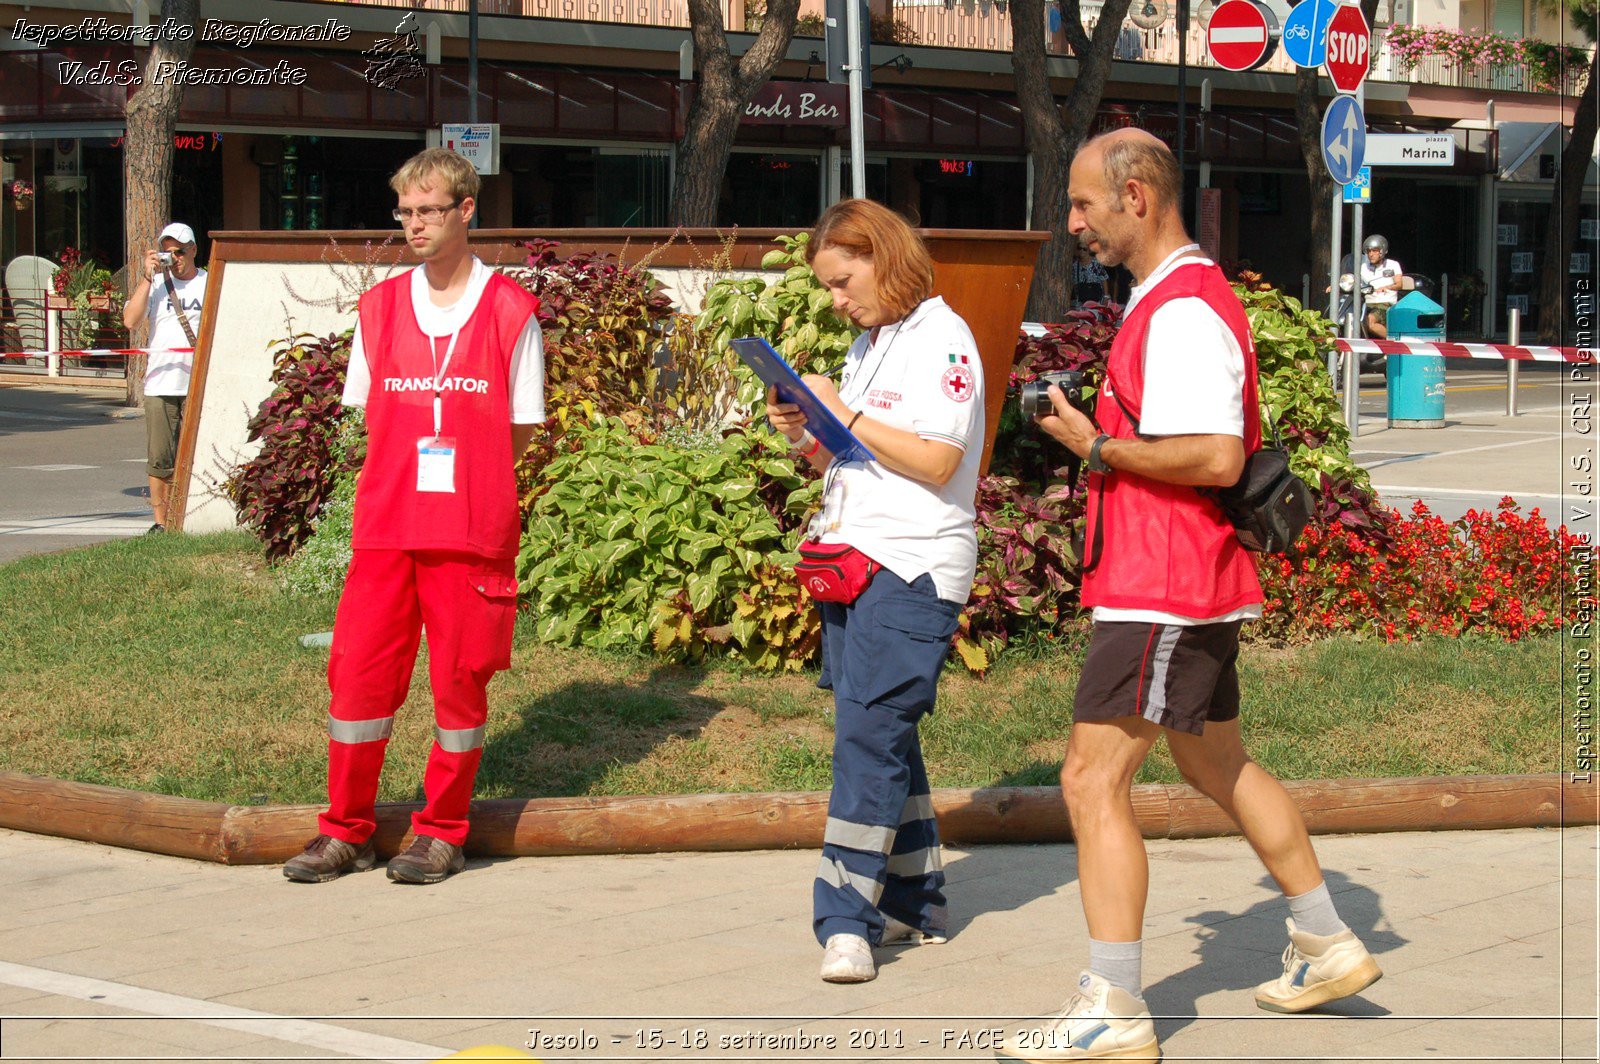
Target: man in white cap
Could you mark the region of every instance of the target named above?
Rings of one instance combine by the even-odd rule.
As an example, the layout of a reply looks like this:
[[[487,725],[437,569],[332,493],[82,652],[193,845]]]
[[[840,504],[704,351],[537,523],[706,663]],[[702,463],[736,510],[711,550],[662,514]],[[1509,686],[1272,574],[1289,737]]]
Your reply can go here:
[[[139,280],[131,291],[123,313],[124,325],[131,330],[147,319],[151,322],[144,387],[149,493],[155,522],[149,532],[165,532],[168,518],[167,507],[183,413],[208,275],[195,264],[196,238],[190,225],[174,221],[161,231],[157,249],[148,250],[139,269]]]

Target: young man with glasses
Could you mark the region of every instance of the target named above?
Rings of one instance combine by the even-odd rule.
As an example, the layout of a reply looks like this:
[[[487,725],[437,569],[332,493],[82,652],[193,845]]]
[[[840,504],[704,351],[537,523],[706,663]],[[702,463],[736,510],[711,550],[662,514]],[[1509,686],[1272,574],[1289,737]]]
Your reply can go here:
[[[521,535],[514,464],[543,418],[543,353],[535,297],[477,260],[467,243],[480,180],[471,163],[453,151],[429,148],[405,163],[390,181],[399,199],[394,215],[422,266],[376,284],[361,299],[343,401],[366,409],[368,453],[357,484],[351,563],[338,609],[329,667],[329,808],[319,816],[319,834],[283,870],[293,882],[324,882],[374,865],[375,804],[379,778],[395,713],[405,700],[424,625],[436,719],[435,736],[423,781],[425,805],[412,819],[415,841],[388,863],[388,878],[402,883],[435,883],[463,869],[469,806],[486,730],[486,685],[494,673],[509,666],[516,594],[513,566]]]
[[[208,275],[196,265],[196,240],[191,226],[175,221],[161,231],[157,249],[146,250],[137,281],[123,310],[124,325],[131,330],[148,319],[151,323],[143,387],[147,440],[147,475],[154,522],[149,532],[165,532],[176,452]]]

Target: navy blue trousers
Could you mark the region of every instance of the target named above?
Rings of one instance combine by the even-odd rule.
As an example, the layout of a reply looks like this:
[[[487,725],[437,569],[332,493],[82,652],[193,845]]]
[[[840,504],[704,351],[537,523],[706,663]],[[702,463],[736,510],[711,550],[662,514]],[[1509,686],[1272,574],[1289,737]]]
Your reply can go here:
[[[938,598],[931,577],[923,574],[910,584],[884,569],[853,604],[821,603],[823,656],[821,687],[833,689],[836,707],[832,789],[821,863],[814,885],[814,929],[820,944],[836,933],[858,934],[878,944],[887,914],[920,930],[942,932],[948,923],[938,834],[917,729],[918,721],[934,707],[938,677],[958,623],[959,605]]]

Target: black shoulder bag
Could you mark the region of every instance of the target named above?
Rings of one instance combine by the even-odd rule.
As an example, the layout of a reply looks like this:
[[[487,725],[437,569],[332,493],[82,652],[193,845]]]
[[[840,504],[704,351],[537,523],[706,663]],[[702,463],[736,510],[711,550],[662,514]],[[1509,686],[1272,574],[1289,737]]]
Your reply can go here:
[[[1235,529],[1238,540],[1248,551],[1272,554],[1288,553],[1310,520],[1313,512],[1313,498],[1309,486],[1290,470],[1288,453],[1282,446],[1274,425],[1273,448],[1263,447],[1246,456],[1240,479],[1229,488],[1199,489],[1214,499]],[[1133,426],[1135,433],[1140,434],[1139,422],[1113,389],[1112,397]]]

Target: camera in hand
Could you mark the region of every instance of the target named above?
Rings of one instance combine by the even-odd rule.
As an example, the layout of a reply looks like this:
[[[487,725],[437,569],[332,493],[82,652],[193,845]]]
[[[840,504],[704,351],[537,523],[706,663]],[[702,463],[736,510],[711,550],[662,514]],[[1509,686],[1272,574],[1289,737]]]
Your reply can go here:
[[[1040,375],[1036,380],[1022,384],[1018,396],[1018,409],[1025,418],[1047,415],[1053,412],[1053,405],[1048,394],[1048,388],[1052,385],[1058,386],[1069,403],[1080,410],[1086,409],[1083,394],[1084,372],[1077,370],[1064,370]]]
[[[164,251],[157,251],[157,262],[160,267],[169,269],[175,264],[175,257],[172,252]]]

